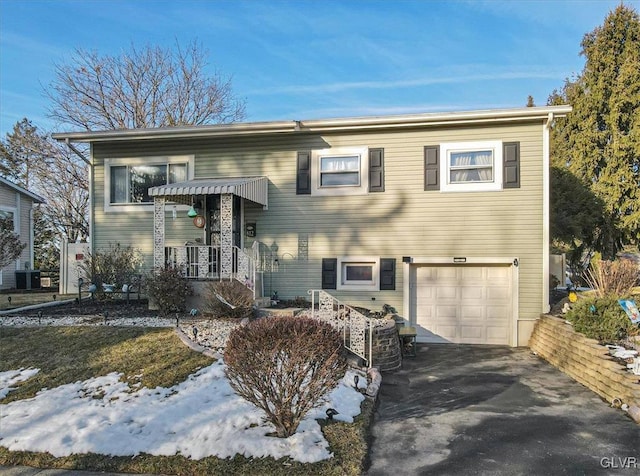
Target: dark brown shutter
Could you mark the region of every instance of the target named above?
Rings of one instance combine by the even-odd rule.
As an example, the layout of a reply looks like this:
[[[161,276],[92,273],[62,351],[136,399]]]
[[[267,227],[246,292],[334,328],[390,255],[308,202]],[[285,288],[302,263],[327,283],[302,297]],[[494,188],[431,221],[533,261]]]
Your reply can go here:
[[[440,190],[439,165],[439,146],[424,146],[424,191],[435,190]]]
[[[380,283],[379,290],[395,290],[395,282],[396,260],[393,258],[381,258],[380,263]]]
[[[296,190],[296,194],[311,194],[311,155],[309,151],[305,151],[303,152],[298,152],[297,157],[297,167]]]
[[[520,143],[518,142],[503,143],[503,188],[520,188]]]
[[[374,149],[369,149],[369,192],[384,192],[384,149],[380,148],[376,148]]]
[[[322,258],[322,289],[337,289],[337,258]]]

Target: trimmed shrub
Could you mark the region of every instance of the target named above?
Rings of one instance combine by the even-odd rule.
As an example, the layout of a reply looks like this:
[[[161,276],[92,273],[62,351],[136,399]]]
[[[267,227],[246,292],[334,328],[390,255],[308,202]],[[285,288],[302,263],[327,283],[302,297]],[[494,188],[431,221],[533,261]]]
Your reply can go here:
[[[252,291],[236,280],[223,280],[208,283],[205,289],[203,305],[205,312],[211,313],[214,317],[219,318],[224,317],[241,319],[254,317],[254,301]]]
[[[181,312],[185,310],[187,297],[192,293],[191,286],[186,278],[179,269],[170,267],[158,269],[148,275],[145,280],[147,293],[152,300],[156,303],[160,312],[165,315],[171,312]]]
[[[346,371],[347,366],[340,334],[329,324],[308,318],[280,317],[259,319],[232,331],[225,350],[226,375],[232,387],[239,395],[265,412],[267,420],[275,426],[277,437],[285,438],[294,434],[300,422],[310,410],[322,404],[327,394],[336,387]]]
[[[123,247],[118,243],[114,244],[109,244],[108,248],[104,250],[97,250],[93,253],[88,253],[86,257],[79,265],[80,272],[84,279],[96,286],[96,295],[100,298],[106,298],[110,296],[110,293],[105,293],[103,289],[103,284],[114,285],[114,291],[120,291],[125,284],[130,284],[136,280],[143,262],[141,251],[130,246]]]
[[[587,297],[579,300],[573,305],[571,310],[566,315],[566,319],[570,321],[576,331],[581,333],[590,338],[595,339],[602,343],[609,343],[621,341],[628,336],[638,334],[638,326],[633,324],[619,304],[617,297],[608,296],[603,298],[593,297]]]

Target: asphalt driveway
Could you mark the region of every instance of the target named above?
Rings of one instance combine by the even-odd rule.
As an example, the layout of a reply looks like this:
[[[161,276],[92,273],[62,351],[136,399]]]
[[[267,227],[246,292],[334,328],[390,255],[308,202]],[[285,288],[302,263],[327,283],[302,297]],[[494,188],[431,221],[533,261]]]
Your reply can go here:
[[[504,347],[443,344],[419,344],[417,357],[404,359],[402,370],[384,374],[374,423],[369,476],[385,475],[441,475],[488,474],[506,475],[605,474],[640,474],[640,427],[621,411],[612,408],[595,394],[532,354],[528,349],[513,349]]]

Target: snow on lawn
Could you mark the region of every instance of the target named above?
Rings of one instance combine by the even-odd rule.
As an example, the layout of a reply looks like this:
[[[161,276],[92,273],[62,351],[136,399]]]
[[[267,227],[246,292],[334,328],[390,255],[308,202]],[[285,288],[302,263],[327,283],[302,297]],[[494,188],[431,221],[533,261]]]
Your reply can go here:
[[[0,400],[6,397],[7,394],[14,389],[10,386],[17,383],[22,382],[28,379],[39,372],[39,369],[22,369],[15,371],[10,371],[0,372]]]
[[[339,413],[334,419],[349,422],[359,413],[363,395],[353,388],[355,371],[350,370],[322,407],[311,411],[301,423],[296,434],[286,439],[267,436],[275,427],[264,422],[262,412],[235,394],[224,375],[224,363],[219,361],[191,375],[185,381],[171,388],[140,389],[133,391],[116,373],[41,391],[33,398],[0,405],[0,445],[14,451],[48,452],[57,457],[89,452],[118,456],[135,455],[143,452],[155,455],[171,455],[178,454],[195,459],[211,456],[225,458],[240,454],[246,457],[288,457],[301,462],[316,462],[331,457],[327,443],[315,418],[325,418],[326,408],[335,408]],[[366,386],[365,374],[359,373],[359,386]],[[0,393],[6,386],[7,380],[0,380]]]

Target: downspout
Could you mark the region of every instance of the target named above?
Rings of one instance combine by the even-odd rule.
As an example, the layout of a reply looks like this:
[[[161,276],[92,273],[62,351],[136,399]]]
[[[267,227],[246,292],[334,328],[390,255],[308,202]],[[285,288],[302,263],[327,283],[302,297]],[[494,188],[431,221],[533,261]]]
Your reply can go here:
[[[543,125],[543,224],[542,257],[543,261],[542,265],[543,274],[542,278],[543,292],[542,313],[548,313],[550,309],[549,298],[549,274],[550,270],[549,266],[550,254],[550,130],[553,126],[554,120],[554,115],[551,111]]]
[[[65,138],[65,143],[69,149],[73,151],[76,155],[88,165],[91,166],[91,164],[89,160],[72,144],[69,138]]]
[[[89,172],[88,176],[89,184],[89,234],[88,241],[90,252],[92,253],[94,249],[94,215],[93,211],[94,203],[93,191],[94,175],[94,171],[91,160],[86,158],[84,154],[74,146],[68,137],[64,139],[64,141],[68,148],[80,158],[84,162],[89,166]],[[91,142],[90,147],[90,157],[93,157],[93,145]]]

